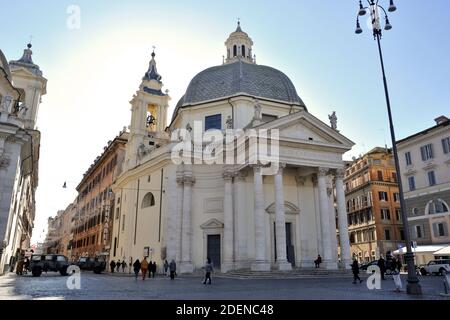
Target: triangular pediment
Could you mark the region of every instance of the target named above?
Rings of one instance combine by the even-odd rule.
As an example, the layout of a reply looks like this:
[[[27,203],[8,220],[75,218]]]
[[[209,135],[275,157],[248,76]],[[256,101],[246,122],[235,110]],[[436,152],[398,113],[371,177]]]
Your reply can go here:
[[[279,129],[280,140],[286,140],[302,142],[326,144],[339,145],[350,149],[354,144],[353,142],[320,120],[305,111],[294,113],[263,124],[254,128],[257,129]]]
[[[224,226],[224,224],[220,221],[214,218],[209,220],[200,226],[202,230],[203,229],[212,229],[223,228]]]
[[[298,214],[300,213],[300,209],[294,204],[290,202],[286,201],[284,203],[285,214]],[[269,214],[274,214],[275,212],[275,203],[273,203],[267,207],[266,210]]]

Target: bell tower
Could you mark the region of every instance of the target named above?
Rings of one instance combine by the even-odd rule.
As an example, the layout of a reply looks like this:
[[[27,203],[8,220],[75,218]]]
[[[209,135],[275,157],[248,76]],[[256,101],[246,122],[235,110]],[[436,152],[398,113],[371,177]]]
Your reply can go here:
[[[130,128],[130,136],[127,145],[127,150],[126,163],[128,168],[132,168],[138,164],[138,160],[155,149],[166,143],[169,137],[165,131],[167,124],[167,114],[169,106],[170,97],[167,89],[164,94],[162,91],[163,85],[161,76],[157,70],[155,58],[156,55],[154,50],[151,55],[151,59],[149,63],[149,67],[143,78],[139,89],[130,101],[132,114]]]
[[[12,78],[15,87],[18,88],[21,94],[20,100],[22,101],[18,115],[20,119],[24,124],[24,127],[28,129],[35,129],[37,119],[38,109],[41,101],[41,97],[46,94],[47,79],[43,78],[43,74],[38,65],[34,64],[32,57],[32,45],[28,44],[26,49],[25,49],[22,57],[18,60],[9,62]]]
[[[255,60],[252,51],[253,42],[247,33],[243,32],[240,25],[240,20],[238,23],[236,31],[230,34],[229,38],[227,39],[225,43],[227,50],[226,58],[224,63],[232,63],[238,60],[240,60],[251,63],[255,63]]]

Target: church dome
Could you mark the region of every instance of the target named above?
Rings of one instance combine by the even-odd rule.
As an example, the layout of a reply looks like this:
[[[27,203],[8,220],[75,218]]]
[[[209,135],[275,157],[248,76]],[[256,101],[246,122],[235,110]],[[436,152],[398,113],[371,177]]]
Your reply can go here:
[[[227,49],[223,65],[212,67],[205,70],[197,74],[191,81],[186,91],[185,95],[181,98],[176,107],[173,116],[173,120],[178,113],[179,109],[212,101],[220,100],[242,95],[262,99],[272,100],[291,105],[298,105],[306,108],[302,100],[298,95],[292,81],[282,72],[271,67],[256,64],[256,57],[252,53],[252,48],[253,42],[247,33],[243,32],[238,21],[238,27],[229,37],[225,43]]]
[[[279,101],[291,104],[304,105],[301,99],[297,94],[295,87],[289,78],[282,72],[271,67],[248,63],[240,60],[236,62],[206,69],[195,76],[190,83],[184,96],[182,104],[184,106],[235,96],[239,94]]]

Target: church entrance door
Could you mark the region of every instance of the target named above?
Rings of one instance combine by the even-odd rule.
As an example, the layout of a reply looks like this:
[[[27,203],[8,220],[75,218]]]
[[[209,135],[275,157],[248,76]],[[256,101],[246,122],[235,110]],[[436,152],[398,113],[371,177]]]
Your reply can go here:
[[[220,235],[208,235],[207,240],[207,257],[211,258],[211,260],[215,269],[220,269],[221,265],[221,239]]]
[[[290,222],[285,224],[286,232],[286,257],[289,263],[291,263],[294,268],[295,264],[295,248],[292,241],[292,222],[291,224]],[[275,256],[275,260],[277,259],[276,240],[276,224],[274,221],[274,242]]]

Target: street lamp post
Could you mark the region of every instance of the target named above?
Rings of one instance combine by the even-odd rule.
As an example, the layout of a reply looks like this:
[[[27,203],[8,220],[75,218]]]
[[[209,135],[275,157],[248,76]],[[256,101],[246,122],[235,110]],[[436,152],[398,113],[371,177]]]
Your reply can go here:
[[[380,41],[382,34],[382,30],[380,20],[379,9],[381,9],[385,15],[385,30],[389,30],[392,29],[392,25],[390,24],[386,10],[382,6],[378,5],[379,0],[367,0],[369,7],[364,7],[361,0],[359,3],[359,10],[357,20],[356,34],[362,33],[362,29],[359,20],[359,16],[365,16],[367,8],[370,12],[373,32],[374,37],[377,41],[383,79],[386,102],[388,114],[393,153],[397,175],[397,180],[398,184],[403,224],[405,238],[407,251],[405,255],[405,260],[407,264],[408,273],[407,284],[407,294],[420,295],[422,292],[416,272],[414,261],[414,255],[412,252],[406,208],[403,192],[403,188],[400,170],[399,160],[397,151],[395,133],[393,123],[386,77],[383,58]],[[388,10],[390,12],[396,11],[396,7],[393,2],[393,0],[390,0],[390,4]]]

